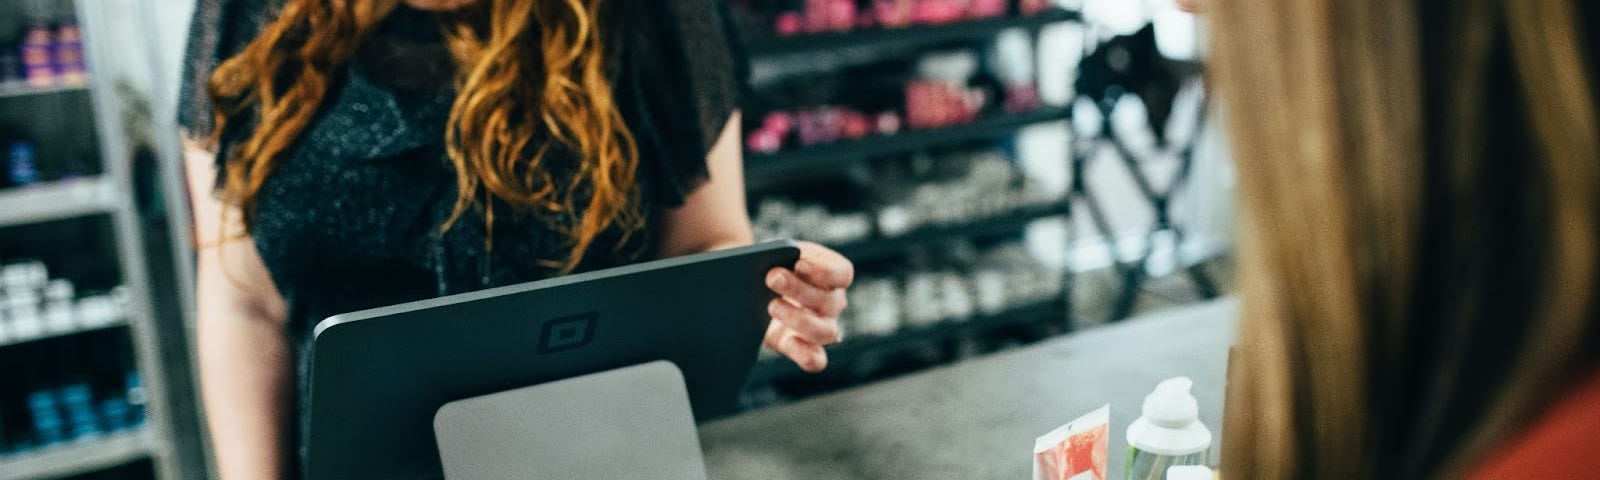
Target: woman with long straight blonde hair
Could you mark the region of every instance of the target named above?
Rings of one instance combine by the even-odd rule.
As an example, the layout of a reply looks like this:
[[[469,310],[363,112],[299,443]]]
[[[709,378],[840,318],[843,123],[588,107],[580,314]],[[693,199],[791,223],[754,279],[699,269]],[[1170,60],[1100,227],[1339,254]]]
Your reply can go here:
[[[1600,277],[1600,15],[1600,7],[1591,0],[1205,0],[1213,28],[1214,78],[1225,104],[1238,165],[1243,213],[1240,251],[1243,318],[1228,387],[1221,475],[1228,480],[1265,479],[1599,478],[1592,461],[1600,450]]]
[[[197,337],[202,394],[219,473],[224,480],[295,477],[305,390],[302,376],[314,322],[335,314],[752,242],[743,187],[736,104],[738,52],[727,36],[725,15],[713,0],[199,0],[191,33],[181,115],[199,244]],[[796,268],[770,271],[765,281],[777,295],[765,344],[813,372],[826,366],[824,346],[840,339],[837,322],[854,269],[847,259],[816,244],[804,244]]]

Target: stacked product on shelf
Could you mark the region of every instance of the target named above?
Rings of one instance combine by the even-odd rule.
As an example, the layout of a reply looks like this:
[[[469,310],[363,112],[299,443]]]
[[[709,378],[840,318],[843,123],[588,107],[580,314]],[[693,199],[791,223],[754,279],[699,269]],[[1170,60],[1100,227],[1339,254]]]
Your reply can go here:
[[[150,206],[176,197],[135,188],[160,163],[136,161],[140,142],[125,127],[138,120],[142,90],[109,85],[113,78],[146,86],[150,71],[137,61],[102,64],[94,61],[146,50],[124,37],[148,31],[137,27],[104,30],[109,23],[139,21],[119,13],[120,2],[59,0],[0,2],[0,37],[0,70],[0,181],[0,339],[0,478],[198,478],[206,475],[193,421],[169,412],[193,410],[193,397],[187,383],[189,361],[181,310],[169,265],[159,264],[172,246],[160,241],[163,225]]]
[[[792,78],[756,89],[756,99],[746,108],[753,113],[747,117],[745,145],[748,151],[759,154],[771,154],[796,148],[820,146],[840,141],[893,135],[904,130],[931,130],[969,123],[987,117],[1028,112],[1043,107],[1033,83],[1026,81],[1002,81],[994,74],[979,67],[979,54],[971,48],[924,54],[915,61],[889,60],[850,69],[843,72]]]
[[[80,295],[72,281],[67,279],[50,279],[47,267],[41,260],[16,261],[0,268],[0,346],[28,342],[42,338],[98,329],[125,323],[129,301],[127,291],[120,287],[101,293]]]
[[[1019,243],[1009,242],[984,251],[973,257],[949,261],[933,267],[918,267],[888,275],[864,275],[851,290],[849,306],[840,323],[848,340],[886,336],[908,329],[926,328],[940,323],[965,321],[982,316],[998,315],[1010,310],[1057,301],[1064,290],[1061,273],[1031,257]]]
[[[994,42],[1004,32],[1018,32],[1033,40],[1044,27],[1080,18],[1043,0],[731,0],[751,55],[750,92],[742,106],[753,226],[759,238],[797,238],[829,245],[857,263],[858,280],[851,290],[851,306],[840,321],[846,340],[830,348],[830,374],[803,377],[794,365],[771,356],[756,365],[742,400],[750,408],[845,387],[965,356],[966,352],[1036,340],[1067,328],[1067,272],[1039,264],[1015,245],[1033,220],[1064,215],[1069,210],[1061,193],[1046,191],[1019,174],[1006,141],[1027,126],[1070,119],[1071,109],[1043,103],[1038,89],[1033,42]]]
[[[126,336],[107,329],[101,334],[54,338],[50,340],[10,345],[0,356],[0,367],[12,373],[0,387],[0,462],[38,452],[47,452],[57,447],[95,441],[108,435],[139,430],[145,423],[145,396],[141,378],[134,367]]]
[[[43,18],[35,18],[24,30],[20,39],[0,44],[0,91],[30,88],[44,88],[58,86],[79,86],[87,83],[87,70],[83,52],[82,35],[75,18],[64,18],[54,22]]]
[[[781,37],[880,29],[898,29],[918,26],[941,25],[970,20],[978,20],[1002,17],[1014,12],[1021,15],[1032,15],[1050,8],[1049,0],[760,0],[733,0],[746,28],[764,32]]]
[[[942,179],[922,180],[894,172],[880,174],[874,178],[878,203],[851,211],[836,212],[816,203],[800,203],[781,197],[764,197],[755,208],[753,226],[759,239],[796,238],[844,248],[874,238],[896,238],[921,229],[969,224],[1059,202],[1060,198],[1037,187],[1022,177],[1000,150],[981,150],[976,152],[954,152],[923,160],[960,172]]]
[[[0,126],[0,191],[6,188],[19,187],[86,177],[94,174],[91,159],[86,157],[87,152],[58,152],[58,154],[65,153],[65,158],[40,159],[40,150],[37,142],[17,128]]]
[[[128,301],[126,291],[119,288],[102,294],[78,295],[74,283],[66,279],[51,279],[45,263],[37,260],[22,260],[0,266],[0,350],[0,370],[12,372],[0,386],[0,457],[76,442],[92,440],[107,434],[135,429],[143,424],[143,397],[140,379],[133,366],[127,338],[121,335],[72,337],[66,335],[98,330],[125,322]],[[114,366],[95,365],[109,360]]]

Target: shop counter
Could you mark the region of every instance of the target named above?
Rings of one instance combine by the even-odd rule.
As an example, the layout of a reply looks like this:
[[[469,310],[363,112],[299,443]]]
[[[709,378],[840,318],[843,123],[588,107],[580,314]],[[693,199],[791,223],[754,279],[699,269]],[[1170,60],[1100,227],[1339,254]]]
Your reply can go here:
[[[700,433],[711,478],[812,479],[831,478],[912,479],[1031,478],[1033,439],[1108,402],[1111,406],[1110,478],[1120,478],[1126,451],[1125,428],[1138,417],[1143,398],[1163,379],[1179,375],[1192,377],[1203,421],[1219,439],[1227,349],[1232,342],[1239,303],[1232,298],[1170,310],[874,384],[723,419],[703,425]]]

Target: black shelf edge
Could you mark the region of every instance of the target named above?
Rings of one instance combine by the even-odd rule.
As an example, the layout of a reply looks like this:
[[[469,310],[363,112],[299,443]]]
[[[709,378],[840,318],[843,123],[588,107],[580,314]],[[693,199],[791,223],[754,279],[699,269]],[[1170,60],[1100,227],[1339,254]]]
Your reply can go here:
[[[1047,318],[1058,317],[1064,324],[1066,319],[1065,298],[1058,295],[1042,302],[1018,307],[987,315],[979,314],[963,320],[955,320],[922,327],[905,328],[890,335],[846,340],[827,349],[830,368],[851,363],[866,355],[890,353],[926,345],[930,342],[946,341],[978,333],[990,332],[1001,328],[1038,322]],[[775,357],[759,360],[751,370],[750,381],[756,383],[790,377],[806,373],[786,358]]]
[[[945,128],[909,131],[892,135],[840,141],[812,147],[805,147],[773,154],[748,154],[746,161],[746,178],[757,180],[770,179],[788,173],[838,168],[852,164],[863,159],[897,153],[906,153],[926,148],[956,144],[970,141],[1007,136],[1025,127],[1035,124],[1070,119],[1070,107],[1045,107],[1031,112],[995,116],[960,125]]]
[[[746,50],[753,61],[793,54],[847,48],[881,47],[891,45],[919,45],[988,37],[1011,28],[1039,28],[1050,24],[1081,20],[1079,12],[1062,9],[1052,9],[1029,16],[1019,16],[1013,15],[996,18],[964,21],[942,25],[922,26],[912,26],[901,28],[797,35],[785,37],[767,36],[746,38]]]
[[[843,244],[833,245],[836,250],[854,262],[870,261],[897,254],[911,247],[955,239],[979,237],[1019,231],[1032,222],[1044,218],[1068,214],[1068,205],[1063,201],[1039,205],[1026,207],[965,223],[920,227],[905,233],[891,237],[865,240]]]

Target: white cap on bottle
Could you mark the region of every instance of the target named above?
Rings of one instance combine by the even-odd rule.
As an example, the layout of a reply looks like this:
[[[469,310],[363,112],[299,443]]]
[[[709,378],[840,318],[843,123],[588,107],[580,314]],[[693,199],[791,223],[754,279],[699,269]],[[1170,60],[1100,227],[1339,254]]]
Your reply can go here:
[[[1182,466],[1174,466],[1167,469],[1165,479],[1168,480],[1215,480],[1214,472],[1209,467],[1194,465],[1184,465]]]
[[[1127,439],[1130,446],[1146,452],[1158,455],[1188,455],[1206,452],[1212,444],[1211,432],[1199,421],[1197,401],[1190,391],[1194,383],[1188,377],[1174,377],[1162,382],[1144,400],[1141,417],[1128,427]]]

